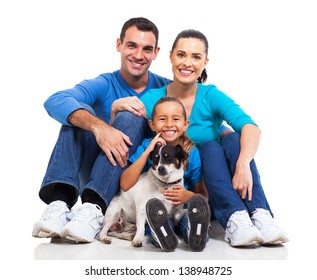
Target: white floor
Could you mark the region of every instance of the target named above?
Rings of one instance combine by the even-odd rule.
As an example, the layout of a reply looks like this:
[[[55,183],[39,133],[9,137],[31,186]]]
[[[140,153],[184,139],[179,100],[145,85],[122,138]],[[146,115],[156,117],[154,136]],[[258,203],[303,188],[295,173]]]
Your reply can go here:
[[[186,244],[181,239],[178,247],[174,252],[168,253],[164,252],[159,248],[157,248],[150,243],[148,239],[145,239],[145,244],[140,248],[134,248],[129,241],[121,240],[113,238],[112,244],[108,245],[97,241],[87,244],[77,244],[60,238],[46,239],[35,239],[37,244],[34,249],[34,259],[39,260],[130,260],[175,260],[180,259],[203,260],[285,260],[288,256],[287,244],[284,246],[257,246],[246,248],[233,248],[228,243],[223,240],[224,232],[219,223],[213,221],[210,233],[210,238],[205,249],[201,252],[193,252],[189,250]]]

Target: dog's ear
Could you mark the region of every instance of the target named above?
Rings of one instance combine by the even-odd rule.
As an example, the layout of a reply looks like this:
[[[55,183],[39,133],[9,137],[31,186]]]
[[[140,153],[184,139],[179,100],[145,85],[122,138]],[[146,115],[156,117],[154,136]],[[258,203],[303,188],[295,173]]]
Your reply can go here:
[[[176,147],[177,151],[180,156],[181,159],[186,160],[188,157],[189,156],[187,152],[186,153],[180,144],[178,144],[174,147]]]
[[[152,161],[154,159],[152,158],[155,151],[156,151],[162,147],[162,145],[159,141],[155,146],[153,151],[150,152],[149,157]]]

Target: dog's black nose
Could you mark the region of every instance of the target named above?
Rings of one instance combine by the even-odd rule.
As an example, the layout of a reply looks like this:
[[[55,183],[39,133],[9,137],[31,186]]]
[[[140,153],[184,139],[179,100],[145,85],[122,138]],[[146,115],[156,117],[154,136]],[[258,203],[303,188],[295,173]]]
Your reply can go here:
[[[161,165],[158,167],[158,171],[159,175],[166,175],[167,173],[166,168],[162,165]]]

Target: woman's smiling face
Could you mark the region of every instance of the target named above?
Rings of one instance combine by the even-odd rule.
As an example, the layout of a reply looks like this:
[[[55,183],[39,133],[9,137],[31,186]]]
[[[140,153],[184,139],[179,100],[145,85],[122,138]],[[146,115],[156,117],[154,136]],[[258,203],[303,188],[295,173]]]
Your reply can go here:
[[[203,41],[199,39],[195,38],[182,38],[178,40],[178,41],[174,49],[170,54],[170,58],[172,65],[172,69],[174,76],[174,81],[178,80],[185,83],[196,83],[202,72],[207,65],[208,61],[206,54],[206,47]]]

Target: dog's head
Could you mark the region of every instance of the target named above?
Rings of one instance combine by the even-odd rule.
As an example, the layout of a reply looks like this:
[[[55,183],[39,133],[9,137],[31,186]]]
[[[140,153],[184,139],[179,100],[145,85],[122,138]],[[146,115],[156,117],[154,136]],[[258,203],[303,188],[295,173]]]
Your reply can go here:
[[[184,161],[188,158],[188,154],[184,151],[181,145],[171,146],[167,145],[163,146],[156,145],[155,149],[150,153],[150,158],[152,161],[152,171],[155,176],[161,181],[167,184],[170,184],[179,181],[183,179],[184,171]]]

